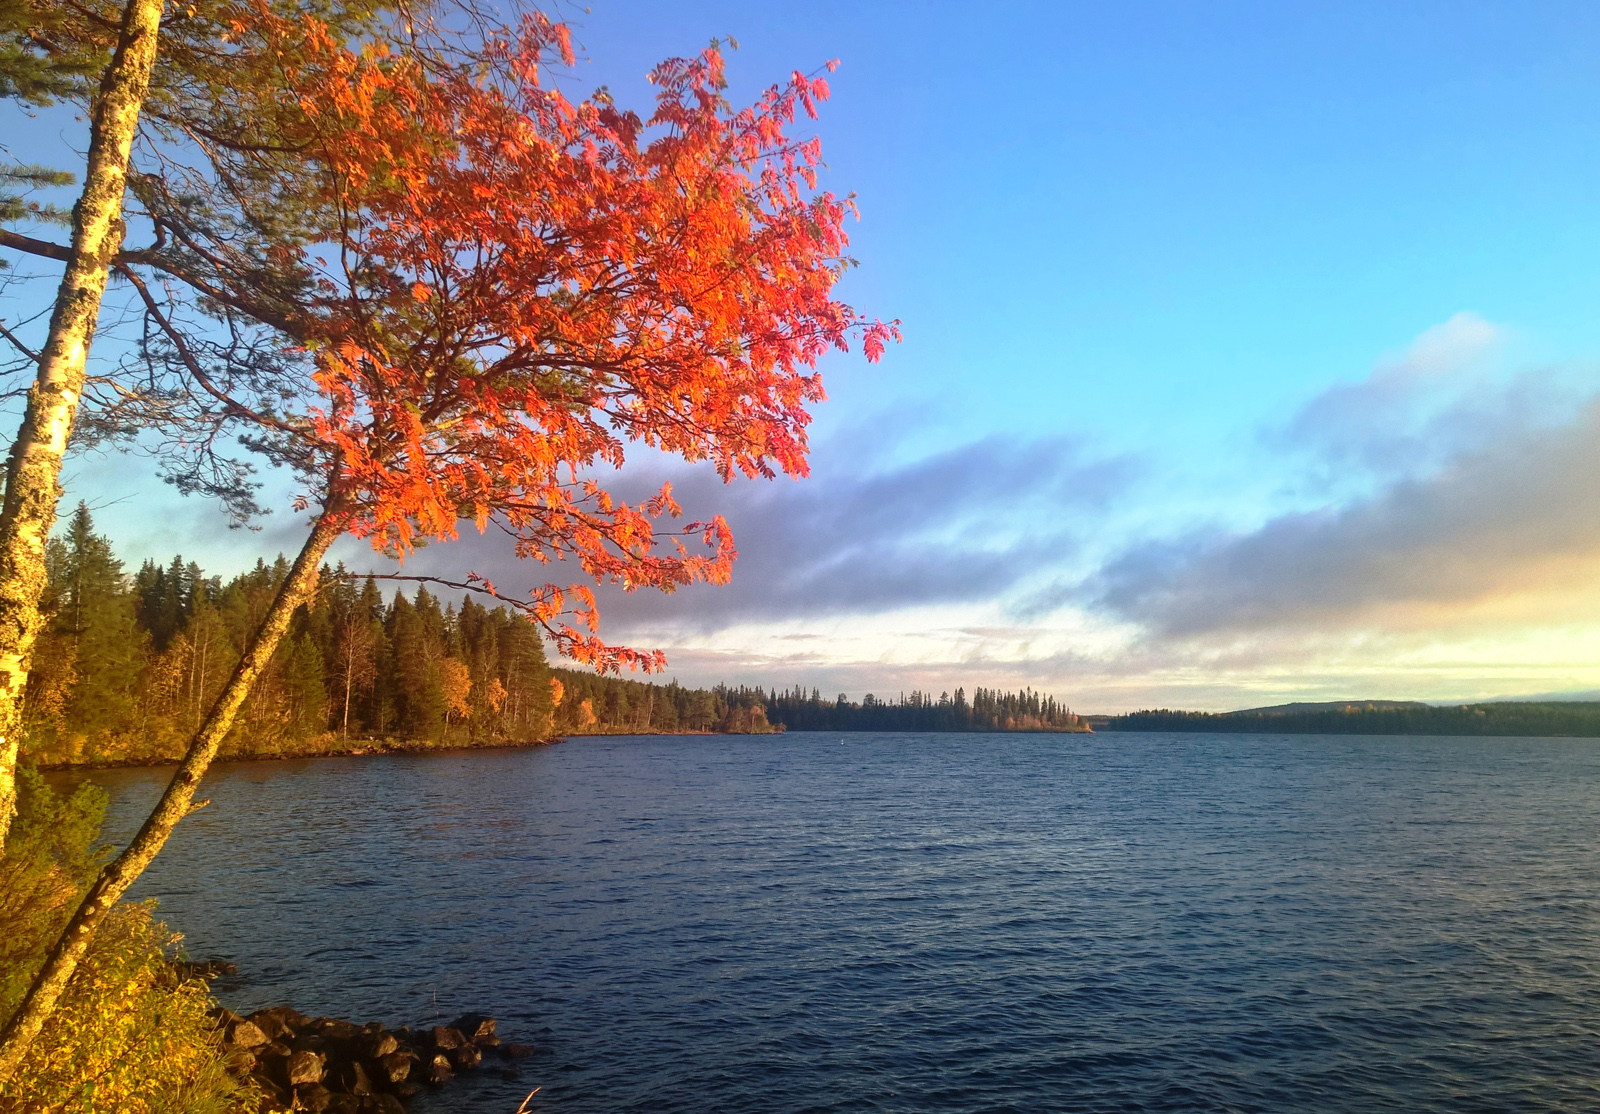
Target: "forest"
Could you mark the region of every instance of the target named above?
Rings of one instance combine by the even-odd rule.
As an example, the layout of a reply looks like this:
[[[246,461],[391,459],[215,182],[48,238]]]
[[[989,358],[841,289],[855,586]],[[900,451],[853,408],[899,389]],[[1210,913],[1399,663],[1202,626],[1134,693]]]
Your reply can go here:
[[[1446,706],[1411,705],[1383,707],[1353,703],[1339,710],[1259,711],[1216,713],[1169,710],[1147,710],[1114,717],[1094,717],[1093,726],[1100,731],[1272,733],[1295,734],[1600,737],[1600,702],[1512,702],[1508,701]]]
[[[790,691],[771,693],[767,700],[767,715],[790,730],[857,731],[934,731],[969,732],[1008,731],[1079,732],[1090,730],[1086,722],[1054,698],[1027,690],[1011,693],[977,687],[969,703],[964,689],[958,687],[953,696],[947,691],[936,697],[918,690],[894,700],[882,700],[869,693],[857,704],[841,694],[834,700],[825,700],[815,687],[808,692],[798,685]]]

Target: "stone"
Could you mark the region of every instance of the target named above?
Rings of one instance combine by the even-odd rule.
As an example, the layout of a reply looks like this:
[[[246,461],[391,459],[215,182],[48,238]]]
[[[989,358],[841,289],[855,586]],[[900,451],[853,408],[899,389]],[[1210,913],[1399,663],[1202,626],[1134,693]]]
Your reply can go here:
[[[331,1096],[327,1110],[327,1114],[360,1114],[360,1099],[353,1095],[340,1093],[336,1093]]]
[[[466,1044],[451,1050],[448,1054],[450,1060],[454,1068],[459,1071],[474,1070],[480,1066],[482,1059],[482,1053],[475,1045]]]
[[[435,1055],[423,1065],[422,1072],[423,1078],[429,1085],[438,1086],[452,1078],[454,1074],[447,1056],[443,1052]]]
[[[373,1096],[371,1108],[380,1114],[405,1114],[405,1109],[397,1097],[391,1094],[384,1093]]]
[[[266,1045],[270,1039],[267,1033],[256,1023],[246,1020],[240,1020],[234,1024],[228,1035],[228,1043],[239,1048],[252,1049]]]
[[[325,1058],[322,1054],[308,1050],[292,1051],[287,1060],[287,1077],[291,1086],[302,1084],[320,1083],[324,1075]]]
[[[253,1023],[272,1040],[277,1040],[283,1037],[292,1035],[290,1028],[273,1010],[261,1010],[249,1015],[248,1020]]]
[[[466,1043],[466,1038],[462,1032],[452,1027],[434,1027],[431,1031],[431,1041],[433,1046],[443,1051],[448,1051],[460,1047]]]
[[[314,1114],[322,1114],[328,1110],[333,1097],[332,1093],[321,1082],[311,1082],[298,1085],[294,1088],[295,1105],[297,1109]]]
[[[213,1020],[217,1028],[225,1029],[242,1021],[243,1017],[223,1007],[218,1006],[208,1009],[207,1013]]]
[[[420,1092],[420,1086],[408,1079],[391,1085],[390,1091],[403,1101],[408,1100]]]
[[[500,1046],[498,1050],[502,1057],[513,1060],[526,1058],[537,1054],[538,1050],[534,1046],[513,1042],[509,1042]]]
[[[393,1051],[377,1059],[378,1075],[390,1084],[401,1082],[407,1078],[410,1072],[414,1057],[410,1052]]]
[[[327,1039],[347,1041],[357,1036],[362,1031],[353,1024],[344,1020],[323,1017],[314,1019],[307,1024],[307,1028]]]
[[[398,1048],[398,1042],[392,1034],[383,1030],[366,1033],[356,1042],[362,1056],[372,1059],[379,1059],[395,1052]]]
[[[309,1019],[289,1006],[279,1006],[263,1010],[251,1015],[252,1019],[261,1016],[270,1017],[286,1028],[297,1029],[308,1023]]]
[[[284,1043],[275,1040],[255,1050],[257,1057],[262,1060],[287,1060],[291,1053],[291,1049]]]
[[[468,1041],[479,1042],[486,1038],[495,1038],[497,1024],[495,1019],[480,1013],[468,1013],[451,1023],[451,1027],[461,1032]]]
[[[358,1061],[350,1061],[339,1069],[338,1076],[343,1090],[356,1095],[364,1095],[374,1093],[376,1089],[362,1064]]]
[[[180,981],[199,980],[208,982],[220,976],[236,975],[238,970],[236,965],[225,960],[213,959],[199,962],[185,961],[176,961],[171,964],[173,971]]]
[[[309,1030],[296,1036],[288,1043],[292,1051],[308,1051],[320,1053],[327,1053],[330,1043],[326,1038],[315,1032]]]

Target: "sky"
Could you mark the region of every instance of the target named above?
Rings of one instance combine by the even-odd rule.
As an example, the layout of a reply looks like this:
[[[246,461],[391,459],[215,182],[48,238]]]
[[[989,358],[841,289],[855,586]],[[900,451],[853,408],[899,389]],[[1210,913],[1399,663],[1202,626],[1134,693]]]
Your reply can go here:
[[[601,594],[605,637],[665,652],[679,681],[817,686],[829,695],[1035,686],[1088,713],[1155,707],[1225,709],[1299,700],[1382,698],[1447,702],[1600,689],[1600,65],[1600,7],[1584,3],[1019,3],[1011,4],[594,2],[567,9],[583,58],[563,79],[570,95],[604,84],[623,105],[646,106],[651,64],[733,35],[731,98],[742,103],[790,73],[840,59],[820,122],[828,189],[855,194],[861,213],[841,296],[871,315],[902,320],[905,339],[874,366],[855,355],[826,360],[809,479],[733,483],[648,453],[635,454],[618,487],[636,493],[670,478],[691,517],[724,513],[741,550],[732,585],[660,595]],[[86,499],[129,563],[181,553],[225,575],[300,541],[304,526],[285,505],[257,532],[227,530],[219,512],[164,488],[141,459],[83,455],[69,469],[68,499]],[[421,550],[410,572],[488,572],[503,587],[544,581],[486,537]],[[374,559],[350,544],[339,554],[355,566]]]

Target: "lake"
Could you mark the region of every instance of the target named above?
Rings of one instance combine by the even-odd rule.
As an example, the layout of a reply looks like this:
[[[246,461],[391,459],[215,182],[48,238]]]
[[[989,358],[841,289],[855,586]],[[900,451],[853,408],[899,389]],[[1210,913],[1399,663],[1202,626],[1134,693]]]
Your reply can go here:
[[[307,1012],[415,1025],[477,1009],[498,1017],[503,1038],[538,1045],[515,1081],[480,1072],[416,1102],[414,1112],[511,1112],[535,1084],[534,1110],[574,1112],[1007,1111],[1522,1111],[1600,1109],[1600,748],[1595,740],[1181,735],[790,735],[785,736],[592,738],[540,749],[229,764],[206,780],[211,806],[186,822],[134,893],[154,897],[195,958],[229,957],[242,972],[217,993],[239,1011],[285,1002]],[[125,839],[170,770],[96,773],[113,792],[111,836]]]

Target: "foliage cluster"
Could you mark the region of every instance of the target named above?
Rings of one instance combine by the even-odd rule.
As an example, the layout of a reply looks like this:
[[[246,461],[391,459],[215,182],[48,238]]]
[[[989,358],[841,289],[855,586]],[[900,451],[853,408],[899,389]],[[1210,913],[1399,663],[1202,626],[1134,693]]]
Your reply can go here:
[[[1355,703],[1341,710],[1294,712],[1246,712],[1212,713],[1161,709],[1110,717],[1095,724],[1097,730],[1303,734],[1576,737],[1600,737],[1600,702],[1501,702],[1435,707],[1365,707]]]
[[[128,1114],[219,1114],[256,1109],[260,1096],[229,1076],[207,1011],[211,1003],[204,982],[178,979],[168,957],[179,940],[154,918],[148,902],[119,904],[98,935],[15,1080],[0,1095],[0,1111],[48,1111],[72,1114],[114,1110]],[[103,791],[86,784],[64,799],[36,775],[24,774],[20,806],[0,868],[0,1018],[11,1015],[46,953],[105,857],[96,843],[106,801]]]
[[[858,703],[850,702],[843,693],[830,702],[814,687],[808,694],[798,685],[793,690],[772,693],[768,702],[769,715],[790,730],[863,731],[1026,731],[1075,732],[1088,730],[1083,720],[1054,698],[1028,689],[1014,693],[976,687],[969,704],[964,688],[937,696],[917,691],[894,700],[882,700],[869,693]]]

